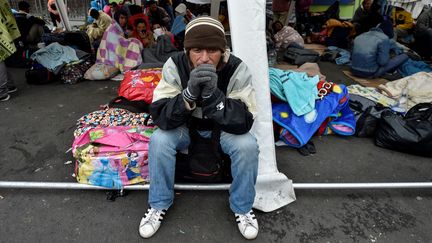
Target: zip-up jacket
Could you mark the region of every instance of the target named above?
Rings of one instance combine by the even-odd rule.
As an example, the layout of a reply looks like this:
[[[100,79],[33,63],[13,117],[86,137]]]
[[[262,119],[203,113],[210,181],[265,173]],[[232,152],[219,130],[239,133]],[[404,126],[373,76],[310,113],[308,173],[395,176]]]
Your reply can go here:
[[[252,77],[245,63],[236,57],[227,53],[222,57],[224,62],[217,72],[218,78],[217,88],[210,98],[197,102],[191,105],[183,99],[182,92],[187,86],[191,69],[186,53],[182,52],[170,58],[164,65],[161,80],[154,91],[153,101],[150,107],[150,113],[156,125],[161,129],[167,130],[176,128],[184,124],[189,124],[192,120],[197,122],[198,130],[212,130],[215,124],[223,131],[233,134],[243,134],[248,132],[252,126],[254,118],[256,114],[256,107],[255,92],[252,86]]]

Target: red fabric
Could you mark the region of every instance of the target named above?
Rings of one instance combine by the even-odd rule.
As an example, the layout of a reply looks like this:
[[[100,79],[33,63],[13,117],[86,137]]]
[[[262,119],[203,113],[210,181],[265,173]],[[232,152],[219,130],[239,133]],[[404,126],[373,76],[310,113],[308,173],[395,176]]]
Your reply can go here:
[[[125,72],[124,78],[119,87],[118,92],[118,96],[122,96],[131,101],[143,101],[149,104],[152,102],[154,90],[158,84],[161,78],[162,74],[162,68],[153,68],[155,69],[132,70]]]
[[[135,21],[138,19],[143,19],[145,21],[146,29],[147,34],[151,33],[150,23],[147,15],[140,13],[141,14],[136,14],[130,17],[129,16],[128,22],[128,26],[129,24],[130,28],[135,29]]]

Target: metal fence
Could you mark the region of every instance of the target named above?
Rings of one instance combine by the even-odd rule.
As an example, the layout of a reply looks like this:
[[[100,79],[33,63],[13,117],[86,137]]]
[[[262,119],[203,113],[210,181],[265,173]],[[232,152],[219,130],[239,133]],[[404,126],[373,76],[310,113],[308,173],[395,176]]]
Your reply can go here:
[[[68,16],[71,21],[85,21],[87,14],[88,10],[90,7],[90,0],[65,0],[65,3],[68,9]],[[33,15],[41,17],[49,22],[51,21],[47,7],[47,0],[25,0],[30,4],[31,8],[30,10]],[[9,0],[11,7],[18,10],[18,3],[22,0]]]

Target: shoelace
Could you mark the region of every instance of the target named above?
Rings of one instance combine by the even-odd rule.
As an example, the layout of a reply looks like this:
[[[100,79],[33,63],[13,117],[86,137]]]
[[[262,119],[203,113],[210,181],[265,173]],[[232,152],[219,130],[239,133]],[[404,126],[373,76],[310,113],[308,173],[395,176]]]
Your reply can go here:
[[[165,210],[158,210],[151,208],[150,208],[146,214],[146,218],[148,218],[148,221],[152,223],[153,224],[157,222],[158,221],[162,221],[163,217],[161,217],[165,214]]]
[[[251,226],[255,228],[254,224],[253,223],[254,218],[255,220],[255,215],[252,213],[248,213],[243,215],[238,215],[240,222],[241,223],[246,224],[246,228],[248,226]]]

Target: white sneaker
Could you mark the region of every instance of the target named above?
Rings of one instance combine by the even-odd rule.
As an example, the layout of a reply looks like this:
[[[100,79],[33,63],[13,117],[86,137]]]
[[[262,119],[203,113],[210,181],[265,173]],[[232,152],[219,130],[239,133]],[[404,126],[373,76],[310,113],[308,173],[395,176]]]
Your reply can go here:
[[[144,238],[149,238],[155,234],[160,227],[162,221],[165,214],[167,210],[166,209],[162,210],[160,210],[154,209],[150,207],[145,215],[146,216],[142,218],[140,223],[139,230],[140,235]]]
[[[256,217],[253,212],[252,210],[245,214],[235,214],[237,224],[241,234],[247,239],[254,239],[257,237],[258,233],[258,223]]]

